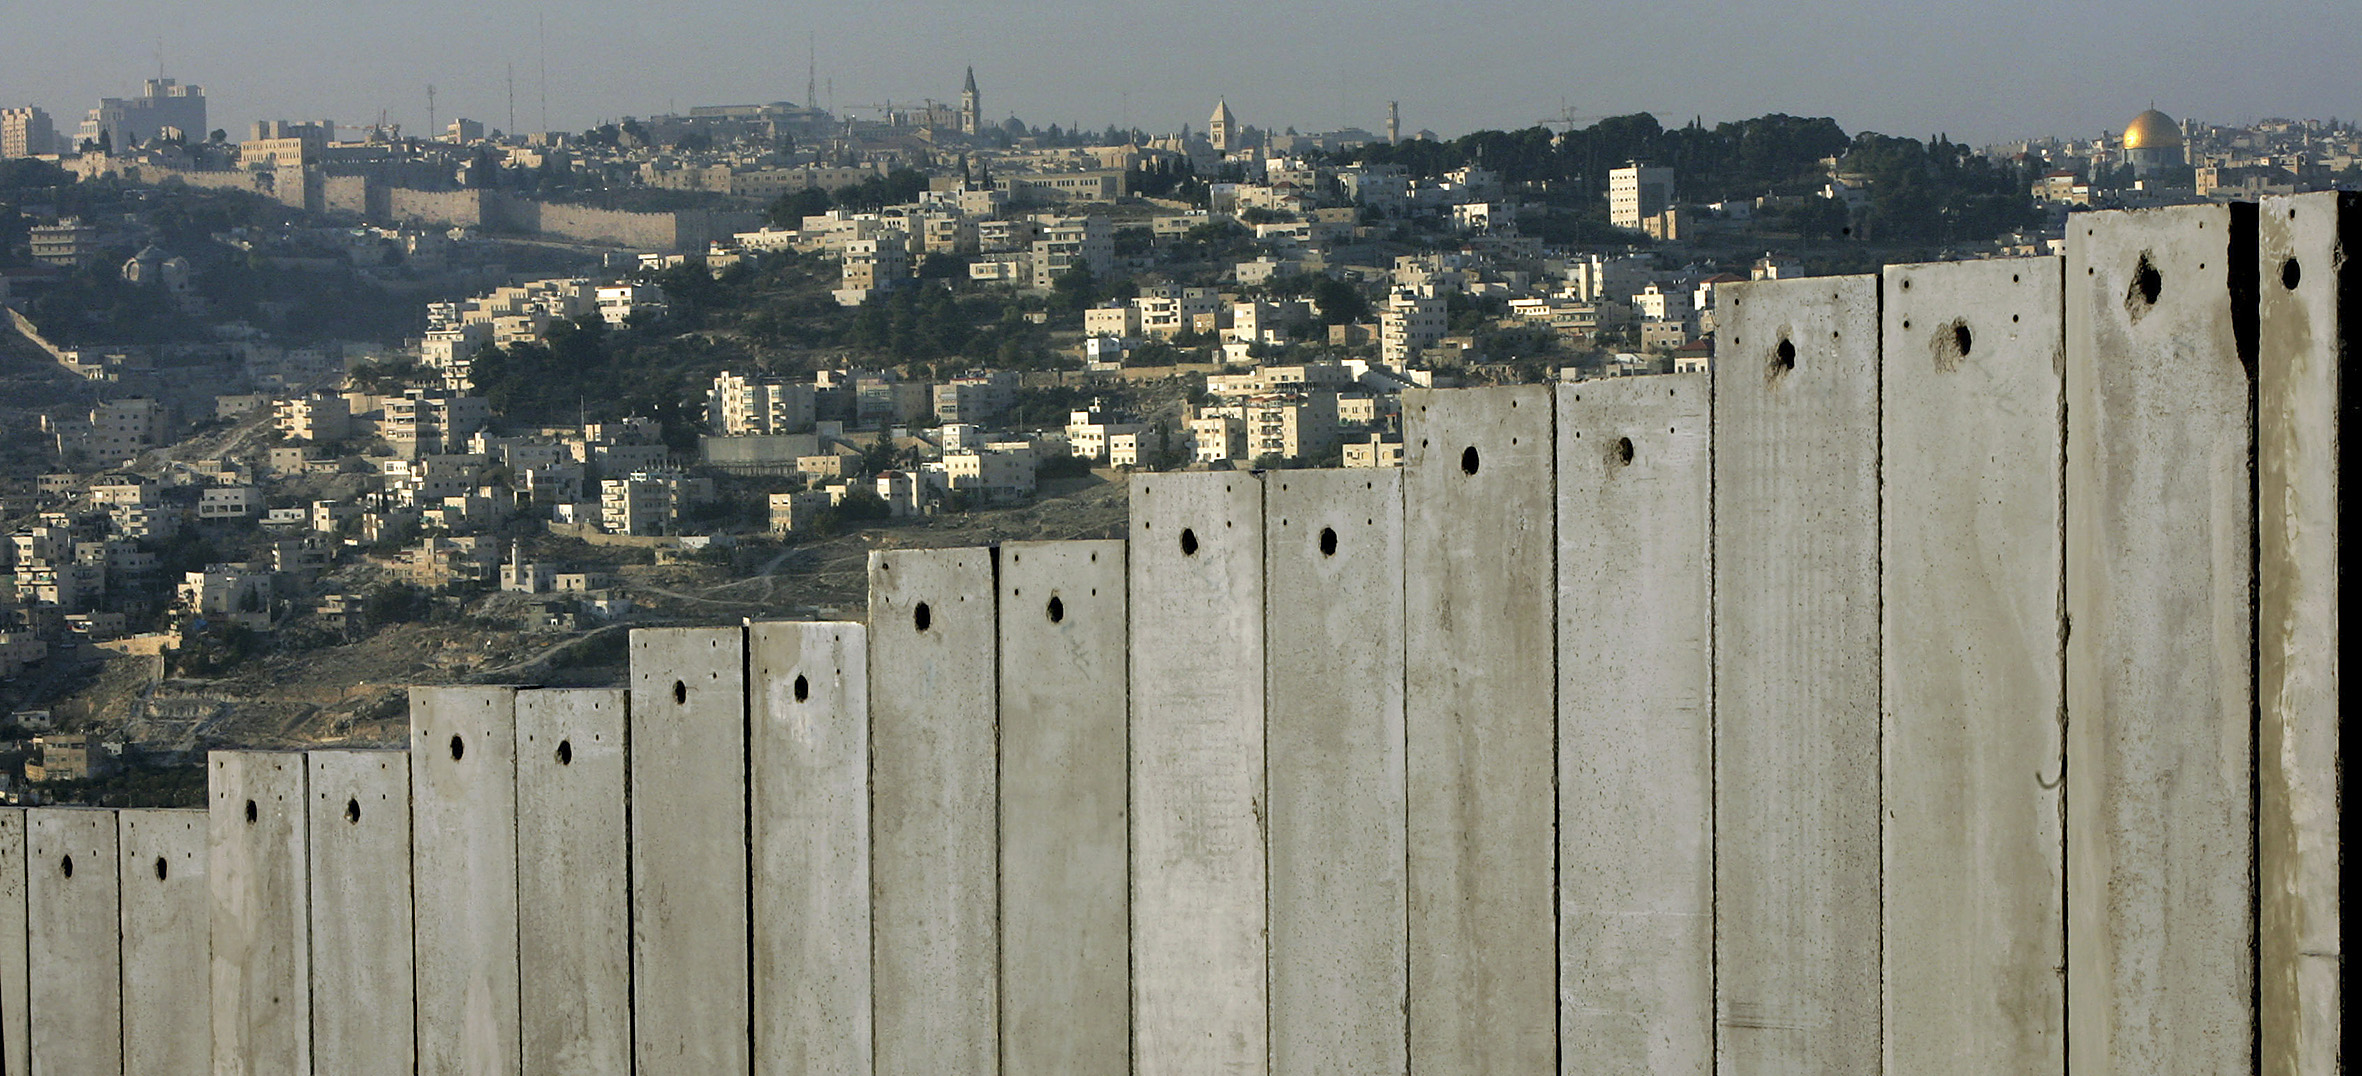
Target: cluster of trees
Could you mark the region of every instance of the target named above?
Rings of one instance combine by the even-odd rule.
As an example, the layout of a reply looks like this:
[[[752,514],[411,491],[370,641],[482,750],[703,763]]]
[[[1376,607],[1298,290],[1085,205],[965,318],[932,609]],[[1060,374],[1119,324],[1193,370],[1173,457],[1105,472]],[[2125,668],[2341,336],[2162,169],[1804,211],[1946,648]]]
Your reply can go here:
[[[1926,142],[1865,132],[1857,136],[1838,166],[1841,172],[1864,175],[1869,182],[1869,201],[1859,215],[1858,232],[1874,240],[1945,242],[1986,238],[2038,223],[2039,215],[2029,193],[2031,178],[2009,163],[1993,161],[1939,135]]]
[[[886,206],[914,202],[928,187],[928,176],[908,168],[896,168],[881,176],[871,176],[857,183],[830,190],[811,188],[787,193],[774,201],[767,211],[766,218],[774,226],[790,228],[800,225],[802,219],[840,208],[861,212],[874,212]]]
[[[471,373],[474,391],[513,423],[555,424],[643,415],[660,422],[666,443],[679,451],[693,451],[703,420],[701,397],[714,372],[729,362],[719,350],[686,338],[654,338],[645,330],[613,330],[596,313],[552,326],[545,343],[521,342],[486,348],[475,355]]]
[[[1850,136],[1831,119],[1775,114],[1708,127],[1699,120],[1669,130],[1648,114],[1607,118],[1588,128],[1557,132],[1541,126],[1515,131],[1478,131],[1454,140],[1372,144],[1332,155],[1339,163],[1398,164],[1416,178],[1433,178],[1463,166],[1477,165],[1534,194],[1548,207],[1528,222],[1527,231],[1549,241],[1598,241],[1613,238],[1600,210],[1610,170],[1634,161],[1672,167],[1684,202],[1818,194],[1827,179],[1827,160],[1839,159],[1839,171],[1870,177],[1869,202],[1857,222],[1837,205],[1806,205],[1787,215],[1785,224],[1810,237],[1866,236],[1891,241],[1940,241],[1989,237],[2034,222],[2030,178],[2009,164],[1985,159],[1940,135],[1925,141],[1867,133]]]
[[[1803,194],[1817,190],[1823,174],[1821,160],[1844,153],[1851,141],[1832,119],[1771,115],[1708,127],[1696,119],[1681,127],[1668,130],[1649,114],[1607,118],[1588,128],[1558,132],[1539,126],[1516,131],[1478,131],[1450,141],[1411,140],[1393,144],[1375,143],[1333,155],[1342,162],[1401,165],[1415,178],[1432,178],[1471,164],[1498,173],[1505,183],[1525,185],[1552,200],[1573,204],[1605,197],[1608,171],[1635,160],[1674,167],[1684,199],[1706,201],[1771,194]]]

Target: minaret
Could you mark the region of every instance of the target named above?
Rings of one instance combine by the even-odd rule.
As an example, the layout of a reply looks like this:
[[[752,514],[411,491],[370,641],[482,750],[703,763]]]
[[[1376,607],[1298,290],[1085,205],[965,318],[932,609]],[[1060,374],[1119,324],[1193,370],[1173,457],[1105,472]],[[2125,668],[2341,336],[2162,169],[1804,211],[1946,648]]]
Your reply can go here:
[[[963,135],[976,136],[980,131],[980,96],[974,76],[972,65],[967,70],[961,97],[960,116],[960,130]]]
[[[1399,101],[1389,101],[1386,129],[1387,140],[1389,144],[1400,144]]]
[[[1239,135],[1235,118],[1225,100],[1220,100],[1210,119],[1207,137],[1213,149],[1218,153],[1226,153],[1239,146],[1234,145]]]

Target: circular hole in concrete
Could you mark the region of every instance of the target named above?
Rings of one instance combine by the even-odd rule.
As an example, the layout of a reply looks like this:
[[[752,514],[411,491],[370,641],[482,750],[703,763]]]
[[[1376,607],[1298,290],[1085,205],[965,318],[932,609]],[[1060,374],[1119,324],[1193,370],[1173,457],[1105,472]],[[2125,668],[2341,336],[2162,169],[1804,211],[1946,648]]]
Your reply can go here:
[[[560,766],[570,766],[574,756],[570,739],[560,741],[555,753],[555,759]]]
[[[251,825],[258,821],[258,809],[255,801],[250,799],[245,802],[244,813],[246,822]]]
[[[1797,352],[1792,340],[1782,338],[1775,349],[1772,366],[1776,372],[1784,372],[1794,369]]]
[[[2292,290],[2297,288],[2301,280],[2301,267],[2297,259],[2289,258],[2284,261],[2281,270],[2281,279],[2285,289]]]
[[[1048,600],[1046,607],[1046,614],[1051,623],[1059,623],[1063,621],[1065,611],[1062,600],[1058,597],[1054,596]]]
[[[672,689],[672,695],[676,705],[685,705],[688,693],[685,681],[677,680]]]
[[[68,855],[61,858],[61,870],[64,877],[71,878],[74,873],[74,866],[72,857]]]
[[[793,694],[796,702],[806,702],[809,697],[809,684],[807,678],[800,674],[793,680]]]
[[[455,734],[450,738],[449,745],[450,756],[455,762],[463,759],[465,752],[465,746],[462,736]]]
[[[1973,343],[1973,337],[1970,329],[1964,321],[1956,321],[1952,327],[1953,342],[1958,353],[1964,357],[1970,354]]]
[[[1478,450],[1475,446],[1467,446],[1461,455],[1461,467],[1464,473],[1470,475],[1476,475],[1480,468],[1480,456]]]
[[[1185,528],[1182,533],[1179,540],[1180,547],[1185,556],[1194,556],[1198,550],[1199,544],[1194,534],[1193,529]]]
[[[157,880],[161,882],[167,880],[169,875],[169,864],[166,857],[158,857],[154,863],[154,870]]]
[[[915,607],[913,617],[915,629],[922,633],[930,630],[932,617],[930,604],[921,601]]]
[[[344,816],[348,824],[357,824],[361,818],[361,808],[357,799],[348,799],[344,812]]]
[[[1324,527],[1319,536],[1319,550],[1325,556],[1334,556],[1337,548],[1337,535],[1333,528]]]
[[[1618,462],[1623,465],[1628,465],[1633,461],[1635,449],[1632,441],[1628,437],[1619,439],[1616,450]]]

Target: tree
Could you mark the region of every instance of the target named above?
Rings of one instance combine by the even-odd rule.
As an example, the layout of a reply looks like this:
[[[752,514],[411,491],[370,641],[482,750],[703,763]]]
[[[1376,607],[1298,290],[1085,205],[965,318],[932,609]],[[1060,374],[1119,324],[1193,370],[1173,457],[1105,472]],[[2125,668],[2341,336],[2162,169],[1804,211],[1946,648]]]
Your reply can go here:
[[[834,204],[827,190],[815,187],[786,193],[774,201],[766,213],[767,222],[778,228],[800,228],[803,218],[826,213]]]
[[[1358,288],[1346,281],[1330,277],[1322,277],[1312,287],[1312,296],[1322,322],[1330,325],[1359,323],[1370,317],[1371,308],[1367,299]]]

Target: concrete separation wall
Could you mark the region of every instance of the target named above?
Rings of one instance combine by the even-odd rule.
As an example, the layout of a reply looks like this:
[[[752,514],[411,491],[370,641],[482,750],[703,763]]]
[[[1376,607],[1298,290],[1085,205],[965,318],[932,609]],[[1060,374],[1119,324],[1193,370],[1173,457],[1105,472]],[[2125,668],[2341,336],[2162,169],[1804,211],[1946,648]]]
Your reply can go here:
[[[1880,1065],[1879,542],[1879,280],[1861,276],[1733,285],[1718,294],[1718,322],[1729,341],[1720,347],[1714,387],[1714,630],[1718,1051],[1723,1065],[1740,1071],[1870,1072]]]
[[[2253,207],[2199,206],[2165,212],[2084,216],[2070,229],[2066,269],[2066,388],[2069,410],[2066,515],[2068,766],[2074,778],[2067,795],[2068,1031],[2073,1072],[2092,1074],[2197,1074],[2243,1070],[2252,1063],[2254,1017],[2253,664],[2251,379],[2239,335],[2233,284],[2256,269]]]
[[[1210,472],[1139,477],[1132,484],[1129,572],[1132,952],[1135,1070],[1140,1076],[1210,1072],[1259,1073],[1268,1069],[1264,756],[1263,523],[1261,477],[1251,474]]]
[[[426,917],[413,914],[411,756],[401,751],[315,751],[309,753],[309,830],[312,936],[312,1036],[315,1067],[329,1072],[398,1076],[416,1071],[413,926]],[[438,937],[452,909],[429,909],[439,923],[425,932]],[[448,822],[432,812],[419,821]]]
[[[209,939],[207,865],[207,816],[202,809],[135,809],[119,811],[119,876],[121,880],[122,1028],[123,1072],[172,1076],[203,1076],[210,1071]]]
[[[1409,1052],[1412,1071],[1550,1072],[1557,1067],[1555,580],[1553,406],[1547,387],[1405,392],[1404,535],[1404,586],[1409,892]]]
[[[690,1076],[747,1070],[751,1049],[747,725],[744,632],[735,628],[634,631],[631,646],[631,865],[636,1071],[647,1076]]]
[[[1406,394],[1404,469],[1136,474],[1127,539],[878,552],[867,624],[779,622],[634,631],[628,690],[419,689],[409,751],[216,752],[200,812],[0,808],[0,1071],[275,1074],[405,1072],[770,1076],[812,1072],[1409,1073],[2336,1073],[2342,1063],[2338,662],[2342,374],[2354,297],[2355,199],[2301,195],[2264,204],[2081,215],[2068,254],[1730,286],[1714,373]]]
[[[1708,381],[1702,374],[1579,383],[1557,388],[1557,475],[1558,709],[1560,1029],[1565,1072],[1633,1071],[1701,1075],[1713,1070],[1713,778],[1710,573]]]
[[[1990,1072],[2059,1072],[2065,1061],[2062,798],[2064,754],[2061,510],[2064,456],[2060,259],[2042,258],[1888,267],[1884,277],[1883,347],[1882,742],[1885,1070],[1931,1071],[1952,1063]]]
[[[630,909],[626,734],[628,695],[622,690],[556,689],[519,692],[516,697],[516,870],[519,905],[518,959],[524,990],[520,1019],[523,1072],[567,1072],[576,1076],[626,1076],[630,1071]]]
[[[1266,763],[1269,791],[1271,1052],[1274,1072],[1360,1074],[1406,1072],[1408,972],[1402,575],[1402,474],[1396,470],[1356,470],[1273,473],[1264,482],[1267,678]]]
[[[1130,998],[1127,901],[1126,657],[1128,653],[1125,542],[1012,542],[1001,547],[999,565],[1000,752],[999,799],[1001,966],[1001,1067],[1008,1072],[1123,1072],[1130,1056]]]
[[[997,624],[992,550],[972,549],[878,551],[870,554],[869,733],[871,755],[873,1014],[877,1068],[886,1072],[985,1072],[996,1062],[998,1042],[997,742]]]
[[[2341,455],[2342,365],[2354,352],[2352,320],[2362,307],[2362,197],[2348,192],[2263,199],[2259,212],[2257,431],[2259,582],[2258,862],[2260,883],[2261,1059],[2266,1076],[2335,1071],[2340,1063],[2342,994],[2339,631],[2342,467],[2319,465]]]
[[[758,623],[749,627],[753,886],[757,908],[753,928],[754,1072],[760,1076],[873,1071],[871,868],[866,628],[854,623]]]

